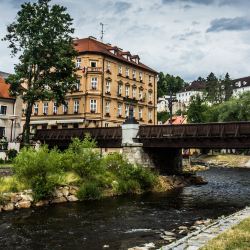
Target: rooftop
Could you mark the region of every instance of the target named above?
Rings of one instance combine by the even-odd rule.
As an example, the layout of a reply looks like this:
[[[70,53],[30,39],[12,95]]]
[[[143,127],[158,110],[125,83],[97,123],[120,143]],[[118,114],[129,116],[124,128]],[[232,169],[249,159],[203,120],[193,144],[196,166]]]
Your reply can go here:
[[[236,79],[233,80],[234,85],[233,88],[235,89],[239,88],[246,87],[250,86],[250,76],[247,76],[249,77],[245,77]]]
[[[206,83],[205,82],[197,81],[193,81],[191,84],[185,87],[180,91],[179,92],[195,91],[203,91],[205,88]]]
[[[5,82],[4,78],[0,76],[0,98],[14,99],[14,98],[10,96],[9,92],[9,88],[10,86]]]
[[[74,41],[75,47],[76,49],[80,54],[89,52],[101,54],[117,59],[123,62],[140,68],[151,72],[155,74],[157,74],[157,72],[151,68],[140,62],[140,59],[138,55],[133,55],[128,51],[124,52],[123,50],[116,46],[112,46],[111,44],[106,44],[97,40],[93,37],[87,37],[89,38],[78,39]]]

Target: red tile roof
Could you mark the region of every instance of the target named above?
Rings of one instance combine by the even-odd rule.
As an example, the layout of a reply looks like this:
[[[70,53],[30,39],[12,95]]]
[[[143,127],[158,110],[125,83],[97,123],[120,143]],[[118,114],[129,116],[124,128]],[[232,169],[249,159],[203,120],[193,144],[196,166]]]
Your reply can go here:
[[[0,98],[9,98],[13,99],[12,98],[9,93],[9,88],[10,86],[5,82],[4,78],[0,75]]]
[[[172,124],[175,125],[187,123],[186,122],[187,117],[185,116],[173,116],[172,119]],[[170,124],[170,120],[169,118],[165,124]]]
[[[205,89],[206,84],[205,82],[197,81],[193,81],[190,85],[185,87],[180,91],[179,92],[194,91],[201,91]]]
[[[157,74],[157,72],[149,67],[139,62],[138,64],[135,62],[131,60],[126,59],[123,55],[130,55],[130,52],[124,52],[116,46],[112,46],[109,44],[105,44],[92,38],[86,38],[82,39],[78,39],[74,41],[75,47],[75,48],[80,54],[89,52],[102,54],[119,60],[124,62],[125,63],[147,70],[155,74]],[[114,54],[110,51],[114,50],[118,53]],[[130,57],[134,58],[133,56]]]

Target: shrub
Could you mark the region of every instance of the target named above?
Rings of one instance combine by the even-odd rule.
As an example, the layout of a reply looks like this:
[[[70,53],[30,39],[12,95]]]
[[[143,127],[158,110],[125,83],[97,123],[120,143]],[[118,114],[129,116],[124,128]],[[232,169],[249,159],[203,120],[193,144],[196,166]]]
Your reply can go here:
[[[4,159],[0,158],[0,164],[4,164],[5,163]]]
[[[96,143],[88,136],[87,135],[83,141],[81,141],[77,138],[73,140],[68,149],[65,151],[64,156],[64,163],[67,170],[72,170],[76,172],[81,178],[88,179],[94,179],[97,174],[100,174],[104,172],[104,171],[101,165],[101,157],[99,152],[95,149],[96,145]]]
[[[12,161],[17,155],[18,154],[17,150],[13,149],[9,149],[11,150],[8,150],[6,154],[7,154],[8,160]]]
[[[77,193],[77,196],[79,200],[84,200],[97,199],[101,198],[101,190],[99,186],[98,187],[98,183],[94,182],[86,182],[88,183],[83,183],[79,189]]]
[[[34,193],[34,196],[36,200],[47,198],[51,193],[55,187],[59,184],[58,177],[62,172],[62,164],[61,155],[58,150],[54,149],[50,151],[47,146],[43,146],[37,151],[31,148],[23,148],[17,156],[14,161],[14,167],[13,165],[14,172],[19,179],[27,183],[32,189]]]
[[[118,181],[118,186],[116,191],[121,194],[133,193],[137,193],[141,191],[141,188],[139,182],[135,180],[129,180],[125,181],[121,179],[121,180]]]

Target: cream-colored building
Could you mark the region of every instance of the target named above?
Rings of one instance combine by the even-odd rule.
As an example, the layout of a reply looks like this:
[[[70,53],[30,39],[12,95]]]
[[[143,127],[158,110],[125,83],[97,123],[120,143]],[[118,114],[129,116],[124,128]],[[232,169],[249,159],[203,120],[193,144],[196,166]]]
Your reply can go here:
[[[157,124],[157,72],[145,65],[141,63],[138,55],[134,55],[115,46],[98,41],[92,37],[75,40],[75,47],[79,54],[76,59],[77,73],[79,77],[75,92],[67,95],[67,106],[58,106],[52,101],[39,102],[34,105],[31,121],[33,128],[61,128],[96,127],[107,127],[118,126],[122,124],[129,113],[129,106],[132,105],[134,113],[134,117],[138,120],[140,124]]]
[[[9,94],[9,85],[6,84],[4,79],[0,74],[0,139],[5,136],[8,142],[13,141],[15,140],[18,135],[20,135],[22,129],[21,128],[22,106],[22,102],[20,98],[14,99],[16,98],[12,98]]]

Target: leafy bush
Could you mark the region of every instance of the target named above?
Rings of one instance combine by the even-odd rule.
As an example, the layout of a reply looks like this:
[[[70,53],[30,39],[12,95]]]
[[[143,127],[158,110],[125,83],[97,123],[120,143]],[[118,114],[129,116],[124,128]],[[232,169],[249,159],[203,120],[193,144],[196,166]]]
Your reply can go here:
[[[18,154],[17,150],[13,149],[9,149],[11,150],[8,150],[6,154],[7,154],[8,160],[12,161],[17,155]]]
[[[56,186],[59,184],[58,175],[62,174],[62,154],[58,150],[54,149],[49,151],[48,146],[43,146],[37,151],[31,148],[23,148],[15,159],[13,167],[15,175],[23,181],[27,183],[32,189],[36,200],[42,199],[48,197]],[[57,178],[54,177],[57,176]]]
[[[64,155],[64,163],[67,170],[72,170],[76,172],[81,178],[88,179],[94,179],[97,174],[101,174],[104,170],[102,169],[101,162],[101,158],[100,154],[97,150],[95,141],[94,141],[88,136],[87,135],[83,141],[81,141],[77,138],[76,137],[65,152]]]
[[[0,158],[0,164],[4,164],[5,163],[4,159]]]
[[[140,183],[138,181],[134,180],[129,180],[125,181],[121,179],[118,182],[118,186],[116,191],[121,194],[133,193],[137,193],[141,191]]]
[[[98,187],[98,183],[94,182],[89,182],[82,184],[82,185],[78,191],[77,194],[78,199],[81,200],[98,199],[101,197],[101,190],[99,186]]]

